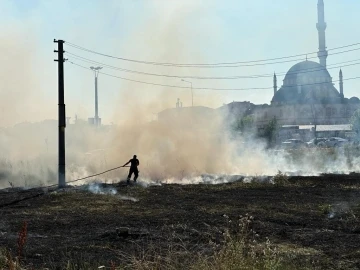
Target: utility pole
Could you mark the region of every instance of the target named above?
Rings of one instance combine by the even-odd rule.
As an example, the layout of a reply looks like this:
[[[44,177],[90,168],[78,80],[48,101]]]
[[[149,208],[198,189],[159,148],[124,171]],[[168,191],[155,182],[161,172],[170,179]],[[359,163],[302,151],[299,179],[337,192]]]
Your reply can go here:
[[[65,136],[66,120],[66,116],[64,100],[64,64],[65,60],[63,57],[64,52],[63,48],[64,40],[55,40],[54,38],[54,43],[58,43],[58,50],[53,51],[58,53],[58,59],[54,60],[58,62],[58,119],[59,123],[58,132],[58,156],[59,160],[58,171],[58,187],[61,188],[65,187],[66,183],[65,172]]]
[[[99,70],[103,68],[101,67],[93,67],[93,66],[89,68],[94,71],[95,77],[95,116],[94,120],[95,122],[95,126],[99,126],[98,106],[98,78]]]
[[[190,83],[191,87],[192,102],[192,108],[193,106],[193,91],[192,82],[184,80],[185,79],[181,79],[181,81],[188,83]]]

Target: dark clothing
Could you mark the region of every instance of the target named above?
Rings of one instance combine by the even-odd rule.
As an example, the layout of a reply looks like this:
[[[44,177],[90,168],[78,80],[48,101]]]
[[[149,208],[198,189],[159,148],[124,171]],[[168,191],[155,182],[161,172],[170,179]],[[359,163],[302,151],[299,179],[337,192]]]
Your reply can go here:
[[[139,167],[139,160],[136,158],[132,158],[134,159],[129,160],[130,165],[131,163],[131,168],[137,168],[138,165]]]
[[[136,158],[132,158],[134,159],[129,160],[128,164],[129,163],[131,164],[128,177],[128,181],[129,181],[133,173],[134,173],[134,180],[135,182],[138,177],[139,172],[137,166],[139,166],[139,160]]]
[[[129,181],[131,177],[134,172],[134,180],[135,182],[138,177],[139,172],[137,168],[134,168],[130,167],[128,178]]]

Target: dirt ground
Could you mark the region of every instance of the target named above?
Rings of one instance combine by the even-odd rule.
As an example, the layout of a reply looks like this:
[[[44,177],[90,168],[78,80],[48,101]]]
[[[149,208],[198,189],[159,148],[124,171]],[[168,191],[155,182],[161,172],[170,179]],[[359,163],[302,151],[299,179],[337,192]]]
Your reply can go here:
[[[22,259],[23,264],[38,269],[42,267],[61,268],[70,260],[85,260],[107,265],[112,261],[118,264],[124,263],[130,256],[146,252],[150,249],[162,252],[174,243],[179,243],[191,253],[206,249],[210,239],[216,242],[219,238],[223,229],[230,225],[224,215],[236,223],[240,215],[252,215],[254,219],[252,227],[259,234],[260,242],[268,239],[282,250],[294,252],[294,260],[303,261],[311,264],[318,269],[360,269],[360,174],[349,175],[325,175],[317,177],[291,177],[288,184],[282,185],[237,182],[217,185],[167,185],[144,187],[137,185],[128,186],[122,185],[103,185],[104,188],[115,187],[118,193],[114,195],[106,195],[94,194],[78,188],[68,188],[62,191],[44,193],[41,189],[22,191],[13,189],[0,191],[0,247],[9,249],[15,257],[18,249],[18,234],[24,221],[27,221],[27,238]]]

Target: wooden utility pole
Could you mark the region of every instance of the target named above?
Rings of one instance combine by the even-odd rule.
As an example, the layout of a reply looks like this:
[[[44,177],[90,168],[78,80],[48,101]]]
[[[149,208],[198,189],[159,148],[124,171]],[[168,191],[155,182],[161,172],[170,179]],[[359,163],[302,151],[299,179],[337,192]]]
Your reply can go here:
[[[59,122],[58,131],[58,155],[59,159],[58,172],[58,184],[59,188],[63,188],[66,184],[65,171],[65,136],[66,120],[66,116],[64,100],[64,64],[65,60],[63,57],[64,52],[63,48],[64,40],[55,40],[54,38],[54,43],[58,43],[58,50],[53,51],[58,53],[58,59],[54,60],[58,62],[58,118]]]

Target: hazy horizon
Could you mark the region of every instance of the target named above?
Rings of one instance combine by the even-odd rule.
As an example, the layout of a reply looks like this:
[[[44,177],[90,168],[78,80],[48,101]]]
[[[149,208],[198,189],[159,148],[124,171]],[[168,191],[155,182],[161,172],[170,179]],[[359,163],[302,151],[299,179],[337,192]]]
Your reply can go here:
[[[254,1],[123,1],[64,1],[60,2],[46,1],[15,1],[5,0],[0,3],[1,11],[0,60],[7,65],[0,66],[1,108],[0,126],[7,126],[26,121],[34,122],[46,119],[57,119],[57,70],[54,39],[61,39],[97,51],[111,55],[149,61],[183,63],[204,63],[246,61],[272,58],[318,51],[318,45],[316,25],[317,19],[317,1],[277,1],[273,3],[264,0]],[[99,114],[105,124],[118,122],[118,116],[126,114],[132,101],[121,98],[135,89],[142,90],[141,95],[134,98],[141,102],[157,100],[169,106],[175,106],[177,95],[181,98],[184,106],[189,106],[191,101],[190,89],[178,89],[146,85],[125,81],[99,74]],[[249,67],[206,69],[147,66],[105,58],[68,47],[65,42],[65,51],[103,63],[121,68],[145,72],[184,76],[241,76],[287,72],[297,61],[272,65]],[[94,115],[94,79],[92,73],[67,62],[65,66],[65,100],[68,116],[74,118],[75,114],[85,120]],[[360,2],[325,0],[325,19],[328,25],[326,35],[328,49],[359,42],[352,30],[360,20],[354,11],[360,6]],[[269,90],[225,91],[194,90],[194,105],[217,107],[232,101],[249,101],[256,104],[270,103],[273,91]],[[272,87],[272,77],[252,79],[222,80],[192,80],[193,87],[230,88]],[[176,78],[155,77],[122,72],[104,68],[102,72],[131,79],[155,83],[185,86],[190,86]],[[356,59],[358,51],[328,56],[328,65]],[[346,97],[356,96],[360,85],[359,79],[344,82],[344,92]],[[344,79],[357,76],[357,66],[343,67]],[[174,100],[163,102],[162,97],[168,92],[175,93]],[[335,82],[338,78],[338,69],[328,69]],[[79,61],[66,54],[68,59],[88,67],[93,64]],[[278,75],[279,88],[284,76]],[[209,96],[217,96],[207,103]],[[162,110],[168,107],[160,106]],[[311,60],[319,62],[317,58]]]

